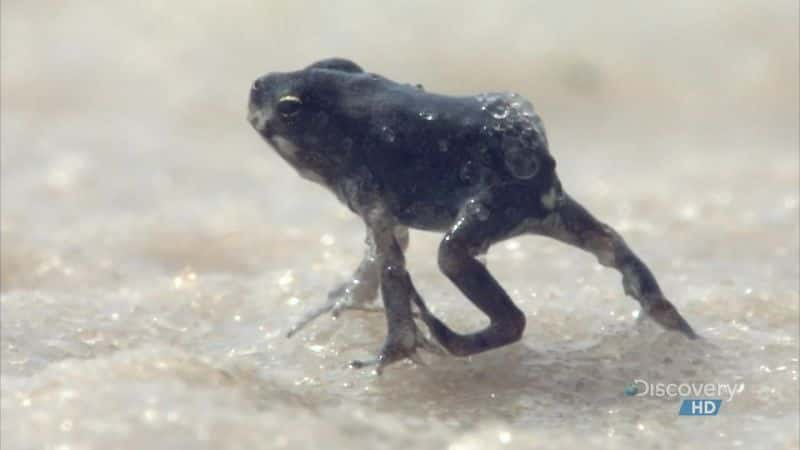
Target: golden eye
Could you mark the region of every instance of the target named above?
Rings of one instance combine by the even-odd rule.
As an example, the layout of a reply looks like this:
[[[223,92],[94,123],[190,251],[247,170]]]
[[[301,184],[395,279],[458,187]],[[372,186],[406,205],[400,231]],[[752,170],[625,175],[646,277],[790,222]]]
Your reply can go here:
[[[279,99],[276,110],[283,116],[286,117],[290,117],[295,115],[300,112],[302,105],[302,101],[298,97],[291,95],[285,95]]]

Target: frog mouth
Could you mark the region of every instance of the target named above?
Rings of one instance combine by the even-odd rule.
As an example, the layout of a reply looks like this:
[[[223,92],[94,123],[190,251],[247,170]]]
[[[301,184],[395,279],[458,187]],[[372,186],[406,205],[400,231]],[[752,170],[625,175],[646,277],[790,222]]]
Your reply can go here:
[[[263,108],[260,108],[251,104],[247,115],[247,119],[256,130],[267,137],[271,134],[269,130],[269,121],[271,114]]]

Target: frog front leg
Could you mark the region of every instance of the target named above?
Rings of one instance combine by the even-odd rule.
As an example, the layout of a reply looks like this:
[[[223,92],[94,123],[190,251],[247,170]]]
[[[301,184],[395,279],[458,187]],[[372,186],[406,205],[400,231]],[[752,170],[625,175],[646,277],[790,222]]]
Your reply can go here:
[[[387,325],[387,337],[378,355],[373,359],[352,361],[350,365],[355,368],[376,365],[376,373],[381,373],[382,369],[392,363],[407,358],[418,361],[417,348],[423,348],[437,353],[440,349],[422,335],[413,319],[411,300],[417,295],[406,268],[402,242],[404,236],[396,234],[396,223],[393,217],[386,212],[385,208],[379,206],[371,209],[365,214],[365,221],[374,243],[374,259],[385,310]]]
[[[355,309],[371,311],[380,311],[380,309],[369,306],[377,297],[379,282],[378,268],[375,255],[376,251],[374,240],[372,233],[368,231],[367,233],[365,254],[356,270],[350,279],[340,284],[328,293],[328,299],[334,304],[331,311],[335,318],[341,311],[347,309]],[[409,243],[409,233],[407,227],[396,225],[393,231],[402,251],[407,250]]]
[[[287,337],[291,337],[317,318],[330,312],[335,319],[340,313],[346,310],[358,310],[372,312],[379,312],[383,309],[371,305],[377,297],[379,282],[378,266],[376,258],[376,245],[372,231],[367,227],[366,246],[365,253],[359,265],[349,280],[340,284],[328,293],[326,301],[306,312],[299,321],[295,323],[287,333]],[[407,227],[396,225],[393,231],[401,250],[405,251],[409,244],[409,233]]]
[[[673,305],[663,294],[655,278],[647,266],[628,246],[621,236],[610,226],[598,220],[582,206],[568,195],[564,193],[557,202],[550,216],[540,224],[534,226],[531,231],[554,238],[582,249],[595,255],[602,265],[616,269],[622,274],[625,293],[638,301],[646,314],[667,329],[679,331],[691,339],[698,337],[692,328]]]

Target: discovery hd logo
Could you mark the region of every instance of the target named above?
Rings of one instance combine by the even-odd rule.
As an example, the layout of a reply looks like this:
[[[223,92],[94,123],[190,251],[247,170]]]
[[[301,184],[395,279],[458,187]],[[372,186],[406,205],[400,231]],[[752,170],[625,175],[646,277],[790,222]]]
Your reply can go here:
[[[628,396],[645,396],[661,398],[682,398],[679,415],[684,416],[717,416],[724,400],[730,402],[739,394],[743,392],[745,387],[744,383],[724,384],[702,383],[652,383],[642,379],[638,379],[624,388],[624,393]]]

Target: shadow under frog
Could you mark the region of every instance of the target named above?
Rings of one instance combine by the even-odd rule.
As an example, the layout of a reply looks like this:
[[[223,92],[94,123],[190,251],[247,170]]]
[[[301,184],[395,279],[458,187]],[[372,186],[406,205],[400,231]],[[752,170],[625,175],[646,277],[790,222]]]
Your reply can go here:
[[[303,177],[325,186],[365,222],[367,251],[351,279],[331,291],[326,302],[308,313],[289,331],[289,337],[322,313],[337,314],[346,309],[376,310],[371,306],[380,288],[389,330],[385,342],[376,358],[352,363],[356,368],[376,364],[379,374],[382,368],[403,358],[417,359],[417,348],[442,353],[441,347],[454,356],[468,356],[520,340],[527,319],[477,257],[495,243],[526,233],[548,236],[595,254],[601,264],[621,271],[625,293],[638,300],[645,314],[663,326],[695,339],[695,332],[662,293],[652,273],[612,227],[597,220],[563,190],[540,118],[528,101],[514,93],[497,93],[458,97],[427,93],[418,85],[401,84],[368,72],[349,60],[334,58],[322,60],[299,71],[269,74],[257,79],[251,87],[248,119],[265,140]],[[409,227],[445,233],[437,254],[440,269],[476,307],[490,318],[489,326],[471,334],[457,334],[430,312],[411,281],[404,259]],[[427,326],[438,344],[429,341],[419,330],[414,320],[416,314]]]

